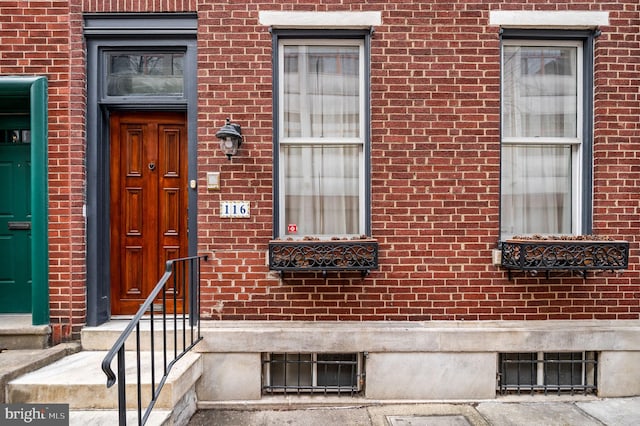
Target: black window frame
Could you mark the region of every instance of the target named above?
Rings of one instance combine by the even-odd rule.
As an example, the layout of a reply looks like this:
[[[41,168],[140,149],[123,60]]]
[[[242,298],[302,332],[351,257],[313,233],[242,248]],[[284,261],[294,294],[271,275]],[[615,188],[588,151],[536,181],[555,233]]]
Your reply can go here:
[[[273,119],[273,235],[274,239],[282,238],[279,227],[281,211],[280,201],[280,153],[279,102],[279,41],[283,39],[336,40],[352,39],[362,40],[364,44],[364,109],[363,148],[364,164],[363,168],[364,190],[364,232],[367,236],[371,236],[371,102],[371,40],[372,30],[316,30],[294,29],[271,29],[272,43]]]
[[[581,221],[580,226],[574,233],[588,235],[592,233],[593,225],[593,153],[594,123],[594,51],[595,39],[600,35],[600,31],[596,29],[583,30],[527,29],[503,28],[500,32],[500,55],[501,77],[500,116],[501,124],[500,128],[501,158],[502,158],[503,137],[502,130],[502,103],[503,49],[505,40],[540,41],[576,41],[582,43],[582,95],[582,151],[581,164],[582,170],[581,201],[580,206],[573,206],[580,210]],[[500,177],[500,199],[499,224],[500,242],[502,242],[502,166],[501,164]]]

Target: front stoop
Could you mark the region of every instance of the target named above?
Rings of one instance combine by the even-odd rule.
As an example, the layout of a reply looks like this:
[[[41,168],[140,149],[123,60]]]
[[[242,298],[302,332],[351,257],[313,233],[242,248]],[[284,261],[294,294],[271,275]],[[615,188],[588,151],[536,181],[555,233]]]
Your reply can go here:
[[[35,326],[31,324],[32,319],[30,314],[2,314],[0,317],[0,349],[10,349],[14,350],[23,349],[43,349],[48,347],[51,330],[50,325],[39,325]]]
[[[64,343],[45,349],[8,349],[0,352],[0,403],[5,403],[5,390],[7,383],[23,375],[43,367],[81,350],[80,342],[71,342],[69,343]]]
[[[95,351],[108,351],[116,340],[120,337],[128,322],[123,320],[114,320],[95,327],[84,327],[81,332],[81,336],[82,346],[84,350]],[[175,342],[179,348],[177,349],[182,350],[183,344],[181,339],[182,325],[181,320],[176,323],[170,319],[164,325],[162,320],[156,320],[153,327],[154,331],[155,350],[159,350],[165,343],[168,350],[173,350]],[[140,323],[141,337],[141,351],[151,351],[150,344],[151,322],[143,319]],[[126,350],[133,350],[136,346],[135,333],[133,333],[125,343]],[[167,329],[166,338],[164,342],[162,330],[165,325]],[[174,327],[178,330],[178,338],[176,343],[176,337],[174,333]],[[186,344],[190,344],[190,336],[188,336]]]
[[[110,388],[106,388],[106,377],[100,368],[107,351],[103,350],[86,350],[66,357],[54,363],[10,381],[7,386],[6,399],[8,403],[55,403],[70,404],[70,425],[110,425],[117,424],[117,384]],[[196,410],[196,399],[195,386],[202,373],[202,362],[200,353],[191,350],[173,365],[147,424],[164,426],[185,425]],[[136,362],[136,355],[134,351],[127,351],[125,356],[126,362],[127,404],[128,416],[134,420],[128,424],[137,424]],[[150,352],[141,352],[142,389],[143,411],[151,398],[151,361]],[[163,365],[163,354],[156,351],[155,362],[155,385],[162,379]],[[117,360],[113,360],[112,369],[117,372]],[[174,355],[171,350],[169,356]]]

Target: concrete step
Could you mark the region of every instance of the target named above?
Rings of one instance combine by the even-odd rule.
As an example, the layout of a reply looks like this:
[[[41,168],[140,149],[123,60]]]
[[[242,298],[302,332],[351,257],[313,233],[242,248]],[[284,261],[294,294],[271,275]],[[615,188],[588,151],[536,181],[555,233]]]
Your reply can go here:
[[[97,327],[84,327],[81,332],[81,340],[83,349],[91,351],[108,351],[120,336],[128,324],[129,320],[112,320]],[[184,346],[182,329],[186,329],[186,346],[190,346],[192,339],[191,332],[187,318],[185,325],[180,317],[175,323],[172,318],[168,318],[166,322],[166,344],[167,348],[172,350],[177,342],[178,350],[182,350]],[[141,338],[141,350],[146,351],[151,350],[151,321],[147,319],[143,319],[140,324]],[[163,329],[164,325],[162,320],[154,320],[153,324],[154,350],[160,350],[163,346]],[[133,333],[125,343],[125,351],[136,350],[135,333]],[[197,332],[194,328],[193,340],[195,340]],[[174,330],[177,330],[177,336]]]
[[[51,330],[50,325],[40,325],[36,326],[32,325],[32,321],[31,314],[2,314],[0,317],[0,349],[43,349],[48,347]]]
[[[101,369],[101,364],[107,352],[129,323],[124,319],[111,321],[99,327],[86,327],[82,332],[81,343],[67,344],[72,349],[56,350],[52,348],[28,351],[24,350],[6,350],[0,353],[0,373],[4,364],[6,372],[0,375],[1,394],[0,403],[54,403],[69,404],[69,425],[118,425],[117,396],[117,384],[110,388],[106,388],[106,377]],[[173,367],[146,424],[161,426],[186,425],[196,410],[196,399],[195,384],[202,374],[201,355],[194,350],[184,355]],[[126,342],[127,424],[138,424],[137,405],[135,343],[135,334]],[[143,413],[151,398],[151,322],[144,319],[141,323],[141,372]],[[167,363],[173,359],[173,349],[176,345],[179,351],[191,344],[191,333],[187,325],[186,343],[182,339],[182,319],[175,322],[170,318],[167,322]],[[162,379],[164,358],[163,353],[158,351],[165,345],[163,341],[163,320],[154,320],[155,386]],[[56,355],[46,355],[47,362],[29,363],[28,368],[13,369],[14,362],[3,362],[12,359],[20,353],[22,362],[33,351],[32,357],[37,360],[52,350]],[[10,320],[12,333],[16,330],[29,328],[30,317],[17,317]],[[178,340],[174,345],[174,329],[179,329]],[[113,359],[112,368],[117,375],[117,359]]]
[[[0,352],[0,404],[5,402],[5,388],[8,382],[20,376],[41,368],[74,353],[80,352],[81,348],[79,342],[70,342],[43,349],[8,349]]]
[[[107,351],[83,351],[64,358],[54,363],[10,381],[7,385],[6,403],[56,403],[69,404],[71,410],[106,410],[117,409],[117,384],[110,388],[106,388],[106,377],[101,369],[101,363]],[[185,355],[173,366],[154,409],[171,411],[174,407],[178,406],[188,393],[193,391],[195,401],[195,384],[202,374],[202,366],[201,355],[192,351]],[[135,352],[127,352],[125,357],[126,367],[126,393],[128,410],[137,408]],[[142,352],[141,356],[142,374],[141,378],[143,407],[146,407],[151,397],[151,358],[149,352]],[[163,353],[156,353],[155,378],[156,385],[162,379],[163,364]],[[113,360],[112,369],[116,372],[117,360]]]

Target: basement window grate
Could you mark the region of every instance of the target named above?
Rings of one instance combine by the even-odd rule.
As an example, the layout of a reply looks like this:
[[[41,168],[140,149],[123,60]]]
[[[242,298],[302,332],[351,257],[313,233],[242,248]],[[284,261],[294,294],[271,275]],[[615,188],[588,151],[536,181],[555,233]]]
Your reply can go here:
[[[592,394],[597,393],[597,354],[593,352],[563,352],[551,353],[540,352],[536,353],[500,353],[499,359],[498,390],[503,394],[542,393],[573,394],[577,393]]]
[[[278,393],[293,394],[304,394],[317,393],[347,395],[353,396],[361,391],[363,380],[363,353],[266,353],[262,355],[263,375],[263,394],[274,394]]]

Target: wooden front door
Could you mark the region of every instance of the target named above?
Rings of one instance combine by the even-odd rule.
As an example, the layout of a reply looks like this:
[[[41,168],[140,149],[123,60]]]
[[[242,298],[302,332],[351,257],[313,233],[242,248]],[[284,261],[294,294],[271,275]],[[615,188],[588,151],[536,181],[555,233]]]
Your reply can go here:
[[[186,117],[185,113],[151,112],[112,112],[110,120],[110,215],[111,242],[110,261],[112,314],[119,315],[135,314],[163,274],[166,260],[187,256],[188,247],[187,230],[188,193],[187,188],[187,140]],[[177,289],[178,301],[182,298],[181,289]],[[168,296],[168,300],[173,301],[173,293]],[[173,302],[167,307],[173,311]],[[177,308],[182,309],[179,302]]]

